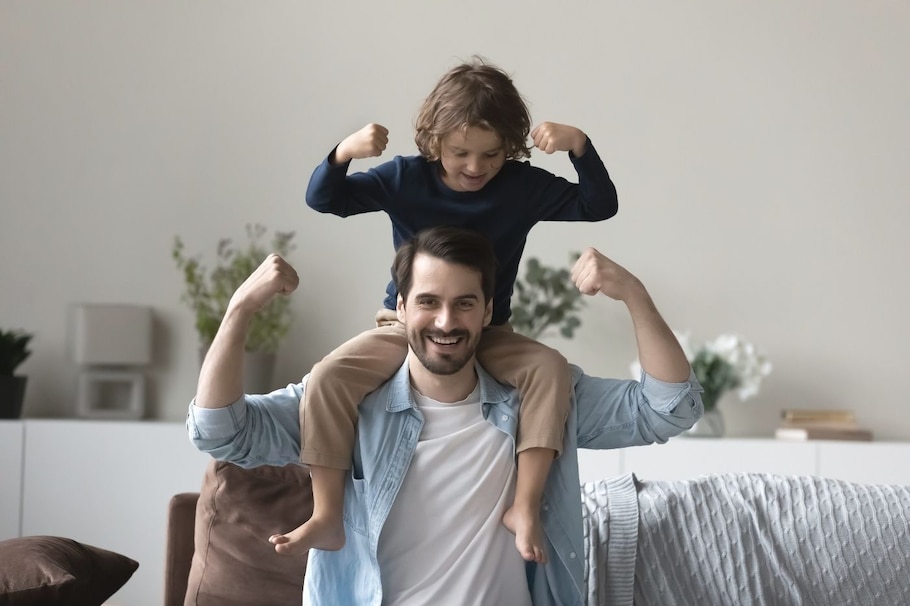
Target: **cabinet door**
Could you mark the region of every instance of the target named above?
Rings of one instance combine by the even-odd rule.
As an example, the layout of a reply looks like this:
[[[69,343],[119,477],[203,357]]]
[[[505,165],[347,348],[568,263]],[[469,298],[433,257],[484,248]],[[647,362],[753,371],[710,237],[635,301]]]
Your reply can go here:
[[[704,474],[736,472],[771,473],[783,475],[815,475],[817,471],[817,447],[815,443],[801,442],[787,442],[765,439],[701,438],[677,437],[662,445],[652,445],[624,449],[623,473],[633,472],[641,480],[688,480]]]
[[[199,491],[208,457],[192,448],[183,423],[115,421],[27,420],[25,428],[26,456],[23,496],[23,534],[63,536],[123,554],[139,562],[138,570],[110,602],[138,606],[159,606],[164,602],[163,590],[168,502],[175,493]]]
[[[0,540],[4,540],[18,537],[20,528],[20,505],[23,459],[23,422],[16,420],[0,421]]]
[[[844,442],[819,442],[820,456],[820,466],[819,475],[847,481],[869,484],[897,484],[910,486],[910,443]]]

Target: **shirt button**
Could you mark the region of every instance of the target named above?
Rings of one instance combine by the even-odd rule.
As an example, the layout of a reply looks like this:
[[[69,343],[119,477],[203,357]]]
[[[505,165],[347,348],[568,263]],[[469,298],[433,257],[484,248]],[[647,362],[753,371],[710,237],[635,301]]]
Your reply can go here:
[[[549,506],[548,504],[544,504],[542,507],[543,510],[545,511],[549,511]]]
[[[507,415],[502,415],[501,420],[504,422],[509,420],[509,416]]]
[[[570,560],[571,559],[575,559],[576,558],[576,554],[575,552],[571,552],[569,555]]]

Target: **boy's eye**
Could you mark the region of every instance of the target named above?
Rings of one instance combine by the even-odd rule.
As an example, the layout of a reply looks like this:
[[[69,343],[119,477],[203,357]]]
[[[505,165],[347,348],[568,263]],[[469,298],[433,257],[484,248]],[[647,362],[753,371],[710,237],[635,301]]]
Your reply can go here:
[[[492,152],[488,152],[484,155],[488,158],[495,158],[499,156],[500,155],[500,151],[496,150],[498,151]]]

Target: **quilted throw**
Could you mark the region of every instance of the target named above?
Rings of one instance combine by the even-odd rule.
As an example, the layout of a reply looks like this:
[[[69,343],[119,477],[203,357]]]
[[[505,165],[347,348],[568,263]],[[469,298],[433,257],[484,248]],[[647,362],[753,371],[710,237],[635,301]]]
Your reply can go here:
[[[845,605],[910,605],[910,487],[891,485],[867,485],[823,478],[739,473],[703,476],[689,481],[640,481],[632,474],[582,485],[584,507],[587,599],[589,605],[685,606],[728,605],[834,606]]]

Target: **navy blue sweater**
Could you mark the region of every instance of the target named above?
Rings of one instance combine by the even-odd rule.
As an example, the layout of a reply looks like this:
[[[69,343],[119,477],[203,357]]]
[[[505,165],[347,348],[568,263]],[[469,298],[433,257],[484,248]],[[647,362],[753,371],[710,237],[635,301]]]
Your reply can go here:
[[[497,175],[478,192],[455,192],[441,181],[439,162],[431,162],[420,156],[399,157],[366,171],[347,175],[349,163],[333,166],[326,159],[313,171],[306,193],[306,202],[315,210],[344,217],[383,210],[391,219],[395,249],[422,229],[442,225],[474,229],[486,235],[492,243],[498,260],[492,324],[499,325],[507,322],[511,314],[510,301],[521,258],[530,229],[539,221],[602,221],[616,214],[618,207],[616,188],[589,139],[585,153],[580,157],[568,154],[578,174],[578,185],[524,161],[507,161]],[[389,281],[383,305],[388,309],[395,310],[397,294],[394,282]]]

